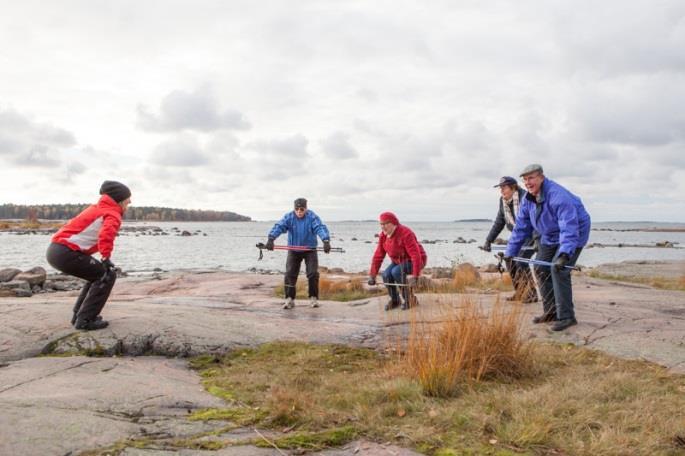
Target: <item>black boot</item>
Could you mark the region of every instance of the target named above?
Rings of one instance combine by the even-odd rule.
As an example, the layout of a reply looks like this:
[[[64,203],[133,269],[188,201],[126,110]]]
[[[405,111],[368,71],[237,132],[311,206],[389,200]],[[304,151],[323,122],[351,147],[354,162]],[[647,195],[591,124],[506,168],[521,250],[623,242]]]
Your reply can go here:
[[[551,329],[554,331],[561,331],[569,327],[577,324],[577,320],[574,318],[570,318],[568,319],[563,319],[558,321],[553,325]]]
[[[107,321],[100,319],[99,321],[97,318],[93,320],[77,319],[75,326],[76,329],[89,331],[103,329],[107,327],[109,323]]]
[[[545,323],[549,322],[556,321],[556,316],[554,312],[550,312],[533,318],[533,323],[536,324]]]
[[[74,312],[71,321],[71,325],[73,326],[76,324],[78,312]],[[95,321],[100,321],[103,319],[101,315],[97,315],[99,316],[96,316]]]
[[[384,307],[384,311],[388,311],[392,309],[398,307],[399,303],[394,302],[393,300],[389,300]]]

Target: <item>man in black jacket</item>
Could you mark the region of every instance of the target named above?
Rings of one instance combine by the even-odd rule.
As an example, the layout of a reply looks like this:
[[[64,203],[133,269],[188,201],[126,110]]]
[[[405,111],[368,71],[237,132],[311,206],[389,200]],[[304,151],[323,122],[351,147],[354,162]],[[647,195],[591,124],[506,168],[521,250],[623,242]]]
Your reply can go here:
[[[509,231],[513,230],[519,207],[519,201],[523,201],[526,191],[518,186],[516,179],[505,175],[494,188],[500,187],[501,196],[499,202],[499,212],[482,248],[485,251],[490,252],[492,243],[506,226]],[[508,267],[515,290],[514,295],[507,300],[520,300],[525,303],[537,302],[537,293],[534,280],[530,269],[527,264],[512,262]],[[527,258],[533,257],[534,249],[534,242],[532,238],[526,241],[520,255]]]

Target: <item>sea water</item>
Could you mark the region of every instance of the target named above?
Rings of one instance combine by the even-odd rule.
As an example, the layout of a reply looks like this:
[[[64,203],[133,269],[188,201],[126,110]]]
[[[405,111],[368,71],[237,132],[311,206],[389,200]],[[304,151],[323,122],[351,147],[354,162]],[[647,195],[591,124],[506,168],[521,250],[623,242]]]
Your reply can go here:
[[[159,227],[170,235],[156,236],[124,231],[116,240],[112,261],[127,272],[146,272],[158,268],[164,270],[218,268],[230,271],[267,270],[284,271],[286,251],[264,251],[264,258],[258,261],[259,251],[254,244],[265,241],[274,222],[127,222],[123,225],[130,227]],[[479,250],[491,226],[492,222],[407,222],[423,244],[428,256],[428,267],[450,266],[456,263],[469,262],[478,265],[497,262],[493,254]],[[362,222],[327,222],[331,235],[331,246],[344,248],[345,253],[319,254],[320,265],[330,268],[341,268],[349,272],[367,272],[376,245],[379,226],[377,222],[368,221]],[[640,244],[653,245],[658,242],[669,241],[680,247],[685,247],[685,232],[619,231],[629,229],[668,228],[683,228],[683,225],[662,223],[595,223],[590,238],[590,243],[613,244]],[[45,259],[45,251],[50,242],[50,236],[43,235],[0,233],[0,268],[15,267],[23,270],[36,266],[42,266],[50,270]],[[585,266],[628,260],[685,260],[685,249],[658,248],[609,247],[599,248],[595,247],[583,250],[578,263]],[[174,228],[200,234],[189,236],[178,236]],[[287,234],[276,239],[276,244],[287,244]],[[472,243],[454,243],[460,237]],[[507,239],[509,232],[504,230],[500,236]]]

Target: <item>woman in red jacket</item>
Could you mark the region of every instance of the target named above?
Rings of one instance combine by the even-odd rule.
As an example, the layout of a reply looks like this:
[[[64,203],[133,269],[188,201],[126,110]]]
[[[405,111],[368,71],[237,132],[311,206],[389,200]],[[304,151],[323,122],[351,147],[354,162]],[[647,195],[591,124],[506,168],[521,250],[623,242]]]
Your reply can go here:
[[[390,257],[391,263],[382,274],[383,280],[387,287],[390,299],[385,307],[386,311],[401,305],[403,311],[410,307],[410,287],[416,286],[417,278],[427,263],[427,255],[411,229],[400,224],[396,216],[391,212],[384,212],[379,217],[380,225],[382,230],[377,247],[373,256],[368,281],[369,285],[375,285],[378,272],[386,254]],[[400,304],[400,295],[398,288],[402,289],[403,302]],[[405,285],[400,287],[389,284]]]
[[[90,206],[62,227],[54,236],[46,254],[49,264],[59,271],[78,277],[87,281],[74,306],[72,322],[76,329],[95,330],[107,327],[108,323],[99,316],[115,283],[116,277],[115,265],[110,260],[113,249],[113,244],[122,222],[122,217],[131,201],[131,192],[125,185],[114,181],[105,181],[100,188],[101,197],[97,204]],[[90,256],[100,251],[101,262]]]

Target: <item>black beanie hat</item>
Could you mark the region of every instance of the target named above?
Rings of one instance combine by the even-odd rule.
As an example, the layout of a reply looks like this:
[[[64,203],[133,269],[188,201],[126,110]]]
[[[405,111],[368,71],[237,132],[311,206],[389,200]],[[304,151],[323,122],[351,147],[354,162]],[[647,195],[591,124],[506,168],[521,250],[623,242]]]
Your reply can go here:
[[[294,202],[294,207],[296,208],[300,207],[307,208],[307,200],[304,198],[297,198]]]
[[[115,202],[119,203],[125,200],[131,196],[131,192],[129,188],[125,185],[119,182],[115,181],[104,181],[99,191],[100,195],[106,194],[112,198]]]

